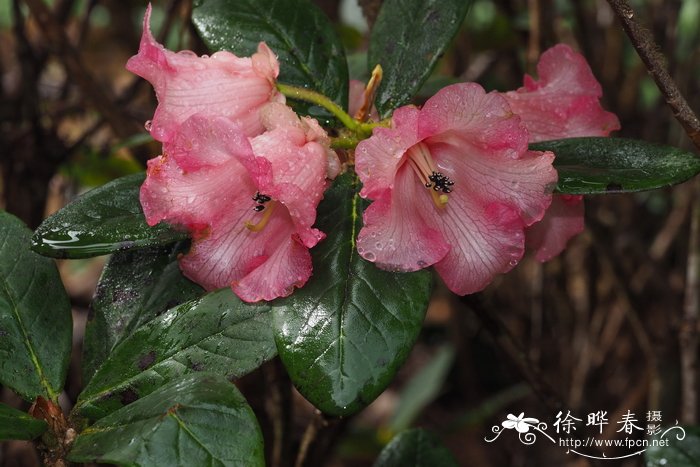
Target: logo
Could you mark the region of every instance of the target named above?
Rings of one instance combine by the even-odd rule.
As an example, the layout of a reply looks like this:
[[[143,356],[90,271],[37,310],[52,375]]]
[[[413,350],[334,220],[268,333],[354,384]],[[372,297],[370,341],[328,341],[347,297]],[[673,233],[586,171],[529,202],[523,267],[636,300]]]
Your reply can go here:
[[[539,419],[525,416],[524,412],[518,415],[508,414],[506,419],[499,425],[494,425],[491,429],[493,437],[486,436],[484,440],[489,443],[495,442],[504,432],[514,432],[523,445],[532,445],[541,439],[567,450],[566,454],[573,454],[592,459],[607,460],[622,459],[640,455],[651,447],[668,447],[673,436],[680,442],[686,437],[685,429],[678,425],[678,420],[672,427],[661,428],[662,415],[660,411],[649,411],[646,415],[646,426],[637,420],[636,415],[628,409],[611,428],[606,427],[610,424],[607,411],[598,411],[587,414],[585,425],[583,419],[575,417],[569,410],[565,415],[561,410],[556,416],[551,428]],[[629,453],[610,458],[601,452],[608,448],[616,448],[630,451]],[[613,429],[616,437],[607,439],[602,433],[611,433]],[[646,438],[639,438],[643,431]]]

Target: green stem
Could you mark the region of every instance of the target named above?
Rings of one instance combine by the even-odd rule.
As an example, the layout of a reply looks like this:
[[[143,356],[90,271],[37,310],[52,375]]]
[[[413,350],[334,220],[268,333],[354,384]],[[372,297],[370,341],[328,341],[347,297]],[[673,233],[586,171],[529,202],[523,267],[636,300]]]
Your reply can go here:
[[[361,140],[354,136],[341,136],[337,137],[331,138],[331,142],[330,146],[334,149],[354,149]]]
[[[334,102],[324,95],[310,90],[284,84],[277,83],[277,89],[284,95],[291,98],[306,101],[321,106],[329,111],[349,129],[356,132],[362,125],[356,120],[355,120],[339,106]]]

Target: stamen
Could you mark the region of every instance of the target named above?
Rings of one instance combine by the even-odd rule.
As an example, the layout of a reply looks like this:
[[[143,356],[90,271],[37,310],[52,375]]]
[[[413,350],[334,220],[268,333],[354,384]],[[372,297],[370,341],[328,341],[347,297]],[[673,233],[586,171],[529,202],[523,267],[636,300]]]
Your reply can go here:
[[[277,202],[271,202],[268,206],[264,206],[260,205],[254,208],[258,213],[257,207],[261,207],[264,209],[264,213],[262,217],[258,222],[254,224],[250,221],[245,221],[245,227],[254,232],[258,232],[264,229],[269,221],[274,210],[277,205]]]
[[[436,208],[445,208],[449,198],[447,194],[451,193],[454,182],[446,175],[438,171],[429,150],[425,144],[419,143],[408,150],[408,157],[412,168],[426,188],[430,190],[431,197]]]
[[[263,194],[259,193],[261,192],[256,191],[255,195],[252,198],[256,203],[263,204],[271,200],[271,197],[267,195]]]

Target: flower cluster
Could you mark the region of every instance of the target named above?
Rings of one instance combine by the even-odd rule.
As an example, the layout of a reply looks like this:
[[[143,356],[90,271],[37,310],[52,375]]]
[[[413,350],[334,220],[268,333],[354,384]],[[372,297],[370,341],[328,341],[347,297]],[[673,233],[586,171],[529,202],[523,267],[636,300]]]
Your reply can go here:
[[[149,29],[150,6],[144,20],[144,30],[138,54],[129,60],[126,68],[153,83],[159,103],[154,118],[147,126],[155,139],[163,142],[163,154],[149,161],[146,181],[141,188],[141,202],[149,226],[164,221],[188,229],[193,239],[191,250],[179,262],[186,276],[209,290],[230,285],[238,296],[246,301],[268,300],[287,295],[307,282],[312,270],[309,250],[325,236],[314,228],[316,209],[326,186],[326,177],[337,171],[338,165],[325,132],[314,119],[300,118],[284,104],[286,98],[277,92],[274,82],[280,70],[276,57],[263,42],[251,58],[240,58],[226,51],[200,57],[190,52],[171,53],[155,41]]]
[[[530,142],[577,136],[602,136],[620,127],[616,117],[600,107],[601,89],[584,59],[567,46],[559,45],[544,53],[538,65],[539,82],[526,75],[524,87],[508,93],[487,92],[474,82],[446,86],[419,108],[407,105],[394,111],[389,127],[375,127],[372,136],[358,143],[354,159],[356,171],[363,185],[360,195],[372,201],[364,214],[364,223],[356,242],[359,254],[384,270],[411,271],[433,266],[451,290],[459,294],[475,293],[518,263],[527,244],[542,262],[560,253],[570,238],[583,230],[583,206],[581,196],[552,196],[557,177],[551,152],[529,151]],[[226,51],[200,57],[190,52],[170,52],[155,41],[149,30],[150,7],[146,14],[139,53],[128,62],[127,68],[153,84],[159,103],[149,129],[154,138],[163,143],[163,154],[148,162],[148,177],[141,190],[141,201],[149,225],[163,221],[186,228],[194,239],[190,252],[179,260],[186,275],[209,290],[229,285],[245,301],[269,300],[287,295],[307,281],[313,271],[309,252],[325,235],[314,227],[317,206],[330,179],[340,168],[328,136],[315,119],[298,117],[286,104],[275,83],[280,68],[273,52],[262,42],[251,58],[240,58]],[[361,89],[352,82],[351,107],[359,107]]]
[[[527,243],[541,262],[550,259],[563,250],[568,240],[583,230],[583,205],[581,196],[551,196],[558,177],[552,166],[553,154],[528,151],[528,143],[577,136],[603,136],[620,127],[617,117],[600,107],[601,89],[584,58],[565,45],[557,45],[543,54],[537,67],[540,82],[526,75],[524,87],[508,93],[486,93],[479,85],[466,83],[447,86],[426,102],[422,109],[408,106],[395,110],[391,129],[376,129],[373,136],[357,145],[356,170],[363,183],[362,196],[374,200],[363,216],[365,224],[357,239],[358,251],[364,258],[390,270],[412,271],[432,265],[450,289],[461,295],[482,290],[497,274],[506,272],[520,261]]]

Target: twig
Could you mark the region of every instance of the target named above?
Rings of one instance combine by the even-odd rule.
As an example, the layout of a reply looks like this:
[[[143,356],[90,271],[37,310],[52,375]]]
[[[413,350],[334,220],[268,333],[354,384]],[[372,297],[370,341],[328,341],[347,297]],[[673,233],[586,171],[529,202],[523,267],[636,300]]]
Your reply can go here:
[[[320,430],[326,426],[327,426],[327,421],[321,412],[317,410],[314,414],[313,418],[309,424],[303,436],[295,463],[295,467],[303,467],[307,460],[311,446],[313,445]]]
[[[682,408],[681,415],[683,423],[690,424],[696,424],[698,411],[698,395],[697,391],[698,379],[699,320],[700,312],[700,178],[696,178],[693,187],[694,194],[691,215],[691,221],[685,292],[683,319],[680,331],[681,373]]]
[[[663,55],[658,51],[658,47],[651,33],[635,21],[634,11],[627,0],[607,0],[609,4],[621,22],[625,31],[643,62],[662,93],[667,103],[671,108],[675,117],[681,124],[695,146],[700,150],[700,121],[687,102],[668,71]]]

